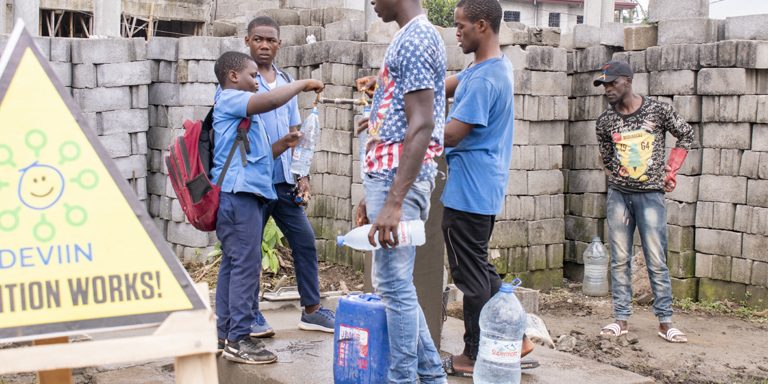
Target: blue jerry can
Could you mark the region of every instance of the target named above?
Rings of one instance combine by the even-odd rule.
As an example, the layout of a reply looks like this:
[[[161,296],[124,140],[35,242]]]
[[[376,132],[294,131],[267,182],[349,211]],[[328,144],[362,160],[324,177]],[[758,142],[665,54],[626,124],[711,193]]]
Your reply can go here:
[[[375,384],[387,382],[387,375],[389,364],[389,346],[385,307],[379,296],[372,294],[360,294],[345,296],[339,300],[336,315],[334,339],[334,384]]]

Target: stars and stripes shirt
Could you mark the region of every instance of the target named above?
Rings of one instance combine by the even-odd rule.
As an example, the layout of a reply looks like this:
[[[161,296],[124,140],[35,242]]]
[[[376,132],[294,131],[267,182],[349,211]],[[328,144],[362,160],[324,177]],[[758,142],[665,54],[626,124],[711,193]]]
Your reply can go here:
[[[378,87],[375,93],[369,122],[368,139],[364,167],[365,172],[369,174],[381,174],[394,176],[403,150],[403,144],[408,126],[406,117],[404,97],[407,93],[428,89],[434,90],[435,101],[433,107],[434,127],[422,167],[416,181],[433,179],[437,171],[434,158],[442,154],[445,117],[445,82],[446,60],[445,47],[439,34],[424,14],[413,19],[398,32],[387,49],[383,65],[378,75]]]

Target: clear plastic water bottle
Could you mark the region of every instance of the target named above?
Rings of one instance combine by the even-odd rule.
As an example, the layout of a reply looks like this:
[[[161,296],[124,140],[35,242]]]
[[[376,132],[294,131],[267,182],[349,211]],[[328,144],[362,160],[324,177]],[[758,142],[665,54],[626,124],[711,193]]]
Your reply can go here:
[[[583,254],[584,268],[584,273],[582,289],[584,294],[590,296],[606,296],[609,294],[608,271],[608,265],[609,261],[607,253],[599,236],[594,236],[592,241]]]
[[[375,235],[376,243],[375,247],[371,246],[368,240],[368,234],[372,225],[368,224],[353,229],[345,235],[341,235],[337,237],[337,245],[342,246],[348,246],[354,249],[362,251],[370,251],[381,248],[378,242],[378,234]],[[424,222],[420,220],[401,221],[398,228],[398,234],[399,246],[419,246],[424,244],[426,239],[425,236]]]
[[[473,378],[474,384],[519,384],[521,379],[520,362],[522,350],[522,343],[527,321],[526,315],[514,292],[515,287],[520,284],[520,279],[515,279],[512,284],[504,283],[496,294],[485,305],[481,311],[479,324],[481,331],[478,354],[474,369]]]
[[[360,171],[362,180],[365,176],[365,160],[367,149],[367,144],[368,134],[367,129],[362,131],[358,135],[359,151]],[[367,105],[363,107],[363,112],[361,118],[370,118],[371,106]]]
[[[320,135],[319,115],[316,106],[301,126],[301,131],[303,134],[299,142],[293,150],[292,162],[290,172],[301,177],[306,176],[309,174],[316,143],[319,139]]]

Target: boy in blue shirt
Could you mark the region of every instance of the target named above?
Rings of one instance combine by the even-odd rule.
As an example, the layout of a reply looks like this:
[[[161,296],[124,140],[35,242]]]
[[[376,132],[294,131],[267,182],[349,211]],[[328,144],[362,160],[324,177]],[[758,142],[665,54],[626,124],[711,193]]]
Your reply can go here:
[[[273,153],[280,153],[296,145],[301,136],[299,132],[284,136],[272,146],[264,129],[251,116],[277,108],[286,103],[299,92],[321,91],[324,85],[316,80],[297,81],[268,93],[258,94],[257,65],[251,57],[239,52],[225,52],[216,62],[214,70],[223,91],[216,95],[213,117],[214,121],[214,159],[211,174],[213,180],[218,180],[229,152],[239,134],[238,127],[243,119],[250,118],[250,128],[244,145],[238,145],[237,153],[232,160],[221,184],[220,206],[217,215],[217,236],[221,242],[223,254],[217,282],[216,299],[217,328],[220,348],[223,348],[223,357],[231,361],[249,364],[262,364],[276,362],[277,356],[266,349],[263,342],[250,340],[250,327],[254,320],[252,309],[260,279],[261,265],[261,248],[265,208],[276,196],[272,183]]]

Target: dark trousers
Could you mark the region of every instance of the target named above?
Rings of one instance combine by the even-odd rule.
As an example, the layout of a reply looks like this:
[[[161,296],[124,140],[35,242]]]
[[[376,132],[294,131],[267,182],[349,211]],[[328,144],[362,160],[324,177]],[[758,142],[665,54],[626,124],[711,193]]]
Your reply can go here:
[[[488,260],[488,244],[494,227],[495,215],[481,215],[456,210],[446,207],[443,212],[442,229],[446,246],[451,275],[455,284],[463,293],[463,310],[465,330],[464,338],[465,346],[463,354],[474,360],[477,356],[480,334],[479,320],[481,311],[486,302],[498,291],[501,285],[501,280],[495,268]]]
[[[274,219],[278,227],[287,239],[292,253],[301,306],[308,306],[320,304],[320,295],[318,271],[318,262],[314,232],[303,208],[294,203],[293,185],[286,183],[274,184],[278,199],[270,202],[267,208],[264,218],[265,225],[270,215]],[[258,301],[254,301],[254,311],[258,311]]]
[[[268,203],[266,199],[250,193],[221,193],[216,232],[222,246],[222,256],[216,291],[216,308],[218,337],[232,341],[239,341],[249,336],[250,326],[254,319],[252,307],[258,293],[262,260],[261,248],[264,218]]]

